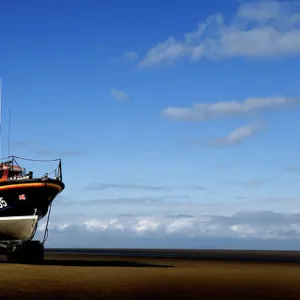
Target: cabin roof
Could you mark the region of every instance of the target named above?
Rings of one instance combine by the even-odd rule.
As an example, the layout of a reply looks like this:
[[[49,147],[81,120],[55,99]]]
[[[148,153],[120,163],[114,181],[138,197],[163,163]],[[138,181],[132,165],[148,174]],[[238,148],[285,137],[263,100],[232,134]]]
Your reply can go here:
[[[18,166],[14,165],[12,165],[4,163],[0,163],[0,170],[8,170],[22,172],[24,169]]]

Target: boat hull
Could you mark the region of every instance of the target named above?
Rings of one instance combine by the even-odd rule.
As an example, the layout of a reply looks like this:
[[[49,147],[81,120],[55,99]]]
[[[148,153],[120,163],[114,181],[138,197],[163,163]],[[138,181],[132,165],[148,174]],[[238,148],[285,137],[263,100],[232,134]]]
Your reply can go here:
[[[23,241],[31,238],[35,231],[37,224],[38,220],[38,216],[37,215],[35,216],[27,216],[5,217],[0,217],[0,240],[3,241],[8,241],[12,240],[17,241]]]
[[[58,194],[64,189],[64,185],[62,181],[51,179],[29,179],[25,180],[13,180],[5,182],[0,182],[0,217],[6,217],[29,216],[37,215],[39,220],[47,214],[49,206]]]

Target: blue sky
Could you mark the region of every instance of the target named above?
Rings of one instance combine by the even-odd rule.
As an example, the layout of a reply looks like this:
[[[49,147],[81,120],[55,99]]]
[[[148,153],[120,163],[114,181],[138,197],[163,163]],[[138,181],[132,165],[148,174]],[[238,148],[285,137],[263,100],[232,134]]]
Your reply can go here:
[[[90,245],[96,238],[98,247],[145,245],[151,240],[153,247],[165,247],[164,238],[169,237],[171,247],[201,247],[203,239],[208,239],[207,247],[234,247],[242,244],[247,248],[265,247],[281,247],[283,238],[291,237],[284,247],[295,247],[292,240],[300,237],[299,194],[300,171],[298,130],[299,126],[300,3],[296,1],[167,1],[111,1],[50,1],[3,1],[0,13],[1,36],[0,49],[0,75],[3,79],[3,118],[2,157],[7,155],[8,109],[12,108],[12,123],[11,154],[33,158],[62,158],[66,188],[54,204],[49,244],[67,246],[66,236],[74,235],[77,247]],[[269,216],[263,224],[260,220],[267,211]],[[129,239],[119,239],[124,233]]]

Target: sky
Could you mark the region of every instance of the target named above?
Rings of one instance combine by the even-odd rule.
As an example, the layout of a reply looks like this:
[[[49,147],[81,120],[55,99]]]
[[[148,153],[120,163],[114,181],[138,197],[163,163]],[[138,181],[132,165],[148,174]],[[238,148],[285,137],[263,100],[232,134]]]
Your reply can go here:
[[[298,136],[300,125],[300,1],[247,1],[219,0],[207,1],[185,0],[161,1],[113,0],[67,1],[1,0],[0,5],[0,76],[2,80],[2,133],[1,156],[15,155],[27,158],[42,159],[62,158],[65,189],[53,202],[47,247],[108,247],[294,249],[300,249],[300,198],[299,194],[300,172],[300,142]],[[51,171],[56,165],[45,163],[29,165],[39,174]],[[11,137],[8,143],[9,119],[11,109]],[[37,235],[42,235],[45,220],[42,220]]]

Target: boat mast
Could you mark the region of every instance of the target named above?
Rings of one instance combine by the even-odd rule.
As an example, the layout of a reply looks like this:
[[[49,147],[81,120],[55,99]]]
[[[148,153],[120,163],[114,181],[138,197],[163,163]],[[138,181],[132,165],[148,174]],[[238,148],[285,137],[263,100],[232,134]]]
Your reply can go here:
[[[2,146],[3,141],[2,132],[2,77],[0,77],[0,159],[2,159]],[[9,126],[8,131],[9,129],[8,136],[8,158],[10,154],[10,145],[11,127],[11,107],[9,110]]]
[[[2,159],[2,77],[0,77],[0,159]]]
[[[10,155],[10,143],[11,129],[11,107],[9,110],[9,124],[8,139],[8,158]]]

